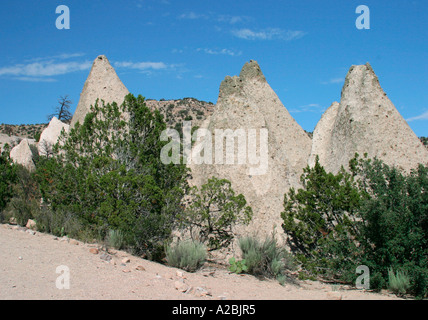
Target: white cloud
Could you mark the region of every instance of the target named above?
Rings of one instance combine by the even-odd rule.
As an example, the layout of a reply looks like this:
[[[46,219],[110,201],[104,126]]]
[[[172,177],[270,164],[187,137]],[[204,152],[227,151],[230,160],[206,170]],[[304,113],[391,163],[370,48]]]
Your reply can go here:
[[[337,78],[333,78],[327,81],[324,81],[320,83],[326,85],[328,84],[331,84],[344,83],[344,79],[345,80],[343,77],[339,77]]]
[[[181,75],[187,71],[184,64],[169,64],[162,62],[153,62],[149,61],[143,62],[119,61],[113,62],[113,64],[117,70],[122,69],[136,70],[142,73],[150,76],[156,73],[163,72],[175,72],[176,77],[181,77]]]
[[[162,62],[114,62],[115,67],[120,68],[128,68],[132,69],[143,70],[142,71],[151,69],[154,70],[158,70],[167,69],[168,67],[169,66]]]
[[[58,60],[67,60],[72,58],[76,58],[81,57],[86,55],[83,53],[64,53],[62,54],[52,56],[44,57],[37,57],[24,60],[25,63],[42,62],[48,62]]]
[[[11,76],[21,76],[28,81],[27,77],[48,77],[60,75],[78,71],[87,70],[91,68],[92,63],[91,61],[77,62],[57,62],[53,60],[49,61],[44,61],[25,64],[17,64],[12,66],[4,67],[0,68],[0,76],[8,75]]]
[[[30,82],[56,82],[57,80],[53,78],[49,78],[31,77],[16,77],[15,80]]]
[[[11,76],[13,79],[21,81],[42,82],[52,82],[57,81],[51,77],[85,70],[89,70],[91,68],[92,62],[88,60],[84,61],[65,61],[75,58],[81,57],[85,55],[84,53],[65,53],[47,57],[37,57],[25,60],[21,63],[8,66],[0,67],[0,76]]]
[[[238,56],[242,55],[242,51],[234,51],[229,49],[223,48],[225,49],[216,49],[202,48],[198,48],[197,51],[202,51],[206,53],[206,54],[215,55],[225,55],[234,56]]]
[[[246,22],[252,20],[252,19],[246,16],[238,16],[224,15],[220,15],[217,17],[217,21],[219,22],[223,22],[231,24],[241,23]]]
[[[208,17],[204,14],[198,14],[192,11],[191,12],[185,13],[177,17],[180,19],[187,19],[191,20],[202,19],[207,19]]]
[[[178,53],[181,54],[185,51],[183,49],[179,49],[175,48],[170,52],[174,53]]]
[[[321,113],[325,111],[325,107],[324,109],[320,104],[316,103],[310,103],[312,104],[303,105],[293,109],[290,109],[289,112],[292,113],[310,112],[317,113]]]
[[[307,34],[302,31],[285,30],[278,28],[272,28],[264,29],[259,31],[255,31],[247,28],[243,28],[245,29],[232,30],[232,34],[236,37],[247,40],[282,40],[289,41],[301,38]]]
[[[425,111],[425,112],[418,116],[412,117],[405,120],[408,122],[409,122],[417,120],[428,120],[428,111]]]

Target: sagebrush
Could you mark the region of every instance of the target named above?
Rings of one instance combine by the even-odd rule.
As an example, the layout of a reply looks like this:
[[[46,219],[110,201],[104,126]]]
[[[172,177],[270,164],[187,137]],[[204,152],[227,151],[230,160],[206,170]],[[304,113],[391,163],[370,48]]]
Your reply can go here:
[[[175,267],[185,270],[189,272],[194,272],[204,265],[206,258],[207,254],[207,250],[205,246],[201,243],[196,241],[187,240],[189,241],[181,241],[175,244],[168,246],[166,250],[166,259],[169,265]]]

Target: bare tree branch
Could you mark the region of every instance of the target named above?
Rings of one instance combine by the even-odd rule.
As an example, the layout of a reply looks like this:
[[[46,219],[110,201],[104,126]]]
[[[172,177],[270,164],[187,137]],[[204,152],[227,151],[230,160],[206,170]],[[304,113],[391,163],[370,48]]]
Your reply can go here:
[[[56,117],[61,121],[68,124],[71,122],[73,116],[70,111],[71,106],[72,102],[73,101],[69,100],[68,95],[64,96],[61,96],[58,102],[59,105],[55,108],[55,112],[52,114],[48,116],[48,121],[51,121],[53,117]]]

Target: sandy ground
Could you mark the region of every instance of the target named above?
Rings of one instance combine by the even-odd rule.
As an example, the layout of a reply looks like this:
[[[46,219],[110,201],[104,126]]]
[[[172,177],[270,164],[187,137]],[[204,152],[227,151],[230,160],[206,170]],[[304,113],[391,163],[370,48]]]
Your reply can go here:
[[[0,300],[35,300],[76,300],[85,299],[94,300],[123,299],[166,300],[267,300],[382,300],[399,299],[395,296],[387,293],[379,294],[330,285],[312,281],[299,281],[298,283],[282,286],[276,281],[262,281],[252,276],[232,274],[224,268],[208,266],[195,273],[188,273],[181,270],[145,260],[131,255],[123,251],[109,250],[110,262],[101,259],[105,253],[98,245],[84,243],[73,240],[67,240],[9,225],[0,225]],[[69,288],[58,289],[67,284],[67,274],[69,281]],[[96,255],[90,251],[100,250]]]

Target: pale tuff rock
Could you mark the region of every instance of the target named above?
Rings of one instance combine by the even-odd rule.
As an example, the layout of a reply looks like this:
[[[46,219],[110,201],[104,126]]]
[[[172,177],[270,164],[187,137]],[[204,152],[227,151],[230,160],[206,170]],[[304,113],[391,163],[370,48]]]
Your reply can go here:
[[[35,221],[31,219],[30,219],[27,221],[26,228],[34,230],[36,230],[37,225]]]
[[[369,63],[365,65],[352,66],[347,74],[342,92],[340,106],[335,105],[332,110],[326,110],[326,120],[322,119],[317,126],[317,138],[314,142],[311,159],[314,159],[315,153],[319,153],[321,164],[329,171],[335,173],[339,171],[342,165],[347,170],[350,158],[351,160],[357,152],[362,157],[366,152],[369,158],[377,157],[389,165],[393,165],[403,169],[408,172],[420,163],[428,164],[428,152],[405,120],[400,114],[381,87],[378,79]]]
[[[19,144],[19,137],[13,136],[9,136],[5,134],[1,133],[0,134],[0,153],[4,150],[4,146],[8,143],[9,147]]]
[[[35,165],[34,165],[32,152],[30,148],[30,145],[27,139],[23,139],[20,143],[20,144],[16,146],[11,150],[10,154],[10,158],[16,163],[22,165],[30,171],[34,171],[35,169]]]
[[[110,64],[106,56],[100,55],[94,61],[92,68],[81,93],[79,102],[70,125],[72,128],[78,122],[83,125],[86,114],[90,111],[91,105],[94,105],[97,99],[103,100],[106,104],[116,102],[119,106],[123,103],[125,96],[129,94],[128,90],[121,81],[117,75],[114,69]]]
[[[316,157],[318,154],[320,163],[324,164],[328,162],[329,160],[327,152],[328,146],[330,145],[331,137],[339,107],[339,102],[334,102],[325,112],[317,124],[313,133],[311,154],[308,163],[310,167],[314,167]]]
[[[42,133],[38,145],[38,150],[39,154],[44,156],[49,155],[52,151],[53,146],[57,143],[62,131],[64,130],[66,134],[69,130],[70,126],[62,122],[55,117],[53,117],[48,126]]]
[[[283,209],[283,201],[284,195],[291,186],[298,187],[302,170],[306,165],[311,149],[311,140],[304,131],[291,116],[267,82],[257,62],[251,61],[244,65],[239,77],[226,77],[220,87],[219,98],[213,114],[202,127],[209,130],[213,137],[212,158],[213,164],[189,164],[193,174],[193,183],[200,186],[213,176],[230,180],[233,188],[237,194],[242,193],[246,198],[249,205],[253,208],[254,216],[250,226],[241,230],[241,234],[252,234],[262,237],[271,234],[275,225],[277,233],[281,233],[281,222],[280,213]],[[229,129],[235,132],[241,130],[246,138],[243,143],[239,143],[239,138],[235,138],[234,147],[235,157],[241,145],[247,146],[243,164],[238,164],[238,157],[234,158],[234,164],[222,164],[216,163],[215,158],[223,155],[215,150],[215,132],[219,129]],[[267,133],[266,158],[262,157],[263,148],[262,129]],[[252,147],[255,147],[258,164],[251,164],[250,155]],[[198,143],[194,144],[193,153],[197,150]],[[255,139],[249,139],[255,131]],[[223,151],[227,149],[224,140]]]

